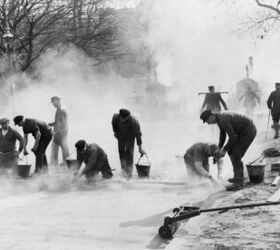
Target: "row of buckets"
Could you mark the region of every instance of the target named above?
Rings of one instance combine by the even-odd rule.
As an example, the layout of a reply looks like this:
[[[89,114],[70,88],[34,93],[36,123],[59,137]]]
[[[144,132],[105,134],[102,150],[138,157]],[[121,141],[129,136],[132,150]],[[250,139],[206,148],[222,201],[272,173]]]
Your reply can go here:
[[[150,173],[151,164],[147,155],[145,155],[148,161],[144,161],[140,162],[142,158],[144,155],[141,155],[137,163],[138,164],[135,164],[137,171],[138,177],[141,178],[148,178]],[[17,171],[19,176],[23,178],[27,178],[30,174],[31,164],[18,164],[17,167]],[[67,159],[66,162],[69,169],[71,169],[75,170],[77,167],[78,162],[77,161],[76,159]]]
[[[264,181],[264,177],[265,169],[266,164],[261,163],[257,164],[254,164],[255,161],[251,163],[246,165],[249,179],[251,183],[260,183]],[[143,178],[148,178],[150,173],[151,166],[151,162],[150,162],[148,157],[146,154],[147,161],[142,161],[140,164],[141,158],[142,160],[143,155],[141,155],[137,163],[135,164],[138,176],[138,177]],[[28,177],[30,172],[31,166],[30,164],[18,164],[18,175],[23,178],[27,178]],[[75,169],[77,166],[77,160],[75,159],[67,159],[66,162],[69,169]],[[274,171],[279,171],[280,169],[280,164],[272,164],[271,166],[271,170]]]
[[[136,164],[135,164],[137,172],[139,178],[148,178],[149,176],[151,167],[151,163],[147,155],[145,154],[140,156]],[[66,162],[69,169],[73,169],[74,171],[77,167],[77,163],[78,164],[76,159],[67,159]],[[146,161],[143,160],[144,155],[146,157]]]

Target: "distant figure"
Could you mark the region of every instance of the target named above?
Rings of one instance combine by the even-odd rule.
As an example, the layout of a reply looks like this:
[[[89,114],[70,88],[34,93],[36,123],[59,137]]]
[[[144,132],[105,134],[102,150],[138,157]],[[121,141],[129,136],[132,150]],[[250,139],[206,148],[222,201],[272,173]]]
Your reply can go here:
[[[252,117],[254,114],[254,110],[258,102],[260,105],[260,99],[258,95],[253,91],[251,87],[248,87],[247,90],[244,95],[243,95],[239,98],[239,102],[240,101],[244,98],[243,106],[245,107],[247,115]]]
[[[220,130],[219,148],[218,153],[220,157],[223,157],[227,151],[233,165],[234,177],[228,180],[234,184],[226,187],[227,191],[232,191],[242,189],[244,185],[244,167],[242,161],[242,159],[255,137],[257,132],[254,124],[252,120],[245,116],[236,113],[228,112],[222,112],[218,114],[212,113],[211,110],[206,110],[201,114],[200,119],[209,124],[217,124]],[[229,138],[227,144],[224,146],[227,134]]]
[[[228,110],[227,106],[220,93],[216,93],[215,90],[214,86],[209,86],[208,89],[209,89],[209,93],[206,93],[205,98],[203,104],[201,108],[201,112],[203,112],[205,110],[210,110],[214,113],[219,113],[221,110],[220,102],[222,104],[225,110]]]
[[[62,164],[65,164],[65,159],[70,156],[69,155],[69,150],[67,141],[68,129],[68,116],[66,111],[63,107],[62,109],[61,101],[60,97],[56,96],[51,97],[51,102],[56,109],[55,118],[54,122],[49,123],[48,125],[53,128],[53,135],[54,135],[52,143],[51,152],[51,164],[57,166],[58,164],[58,155],[59,147],[61,147],[64,161]]]
[[[28,142],[28,134],[32,134],[35,140],[35,142],[33,148],[31,149],[35,155],[35,173],[47,172],[48,168],[48,164],[46,154],[46,150],[48,146],[52,139],[52,132],[50,127],[45,122],[34,119],[24,118],[24,117],[20,115],[15,117],[14,120],[15,125],[17,125],[23,128],[24,136],[24,155],[28,154],[26,147]]]
[[[74,175],[74,177],[73,181],[75,181],[82,177],[84,174],[88,181],[92,181],[94,177],[98,175],[99,171],[100,173],[101,171],[103,178],[109,179],[113,176],[111,168],[108,161],[107,156],[103,149],[96,144],[95,143],[89,144],[87,144],[85,140],[79,140],[75,145],[77,152],[78,167],[77,171]],[[83,162],[84,164],[85,162],[85,168],[79,174],[78,172]]]
[[[9,119],[5,118],[1,118],[0,121],[1,128],[0,131],[0,166],[1,170],[6,170],[10,169],[15,173],[16,171],[18,160],[19,155],[23,150],[24,143],[23,138],[20,134],[9,126]],[[19,148],[17,152],[16,148],[16,144],[17,140],[19,143]]]
[[[275,86],[276,90],[272,92],[271,93],[267,101],[267,105],[268,107],[271,111],[271,113],[274,125],[275,133],[274,139],[275,137],[275,139],[279,138],[279,128],[280,110],[280,83],[275,83]]]
[[[112,120],[112,124],[114,135],[118,141],[118,147],[121,166],[123,173],[127,178],[132,176],[133,165],[134,147],[135,139],[136,139],[139,150],[140,155],[146,154],[142,147],[142,135],[139,122],[132,116],[128,110],[124,109],[120,109],[119,114],[114,114]]]
[[[188,171],[189,171],[193,174],[203,177],[209,178],[210,181],[215,184],[216,182],[213,178],[209,173],[209,158],[213,156],[213,163],[215,164],[217,163],[218,170],[217,177],[219,178],[221,177],[222,167],[222,160],[216,153],[218,149],[218,147],[216,144],[212,144],[204,143],[199,142],[194,144],[189,148],[187,150],[184,156],[184,160]]]

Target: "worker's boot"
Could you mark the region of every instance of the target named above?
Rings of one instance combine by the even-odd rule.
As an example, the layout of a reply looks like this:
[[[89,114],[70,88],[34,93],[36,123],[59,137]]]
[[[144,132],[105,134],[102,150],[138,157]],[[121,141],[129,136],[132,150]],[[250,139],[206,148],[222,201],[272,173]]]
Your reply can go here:
[[[233,183],[233,184],[226,186],[226,190],[229,191],[235,191],[240,190],[244,188],[244,184],[242,183]]]
[[[234,178],[230,178],[229,177],[228,182],[233,183],[234,183]]]
[[[274,122],[275,135],[274,138],[275,139],[279,138],[279,123],[278,122]]]

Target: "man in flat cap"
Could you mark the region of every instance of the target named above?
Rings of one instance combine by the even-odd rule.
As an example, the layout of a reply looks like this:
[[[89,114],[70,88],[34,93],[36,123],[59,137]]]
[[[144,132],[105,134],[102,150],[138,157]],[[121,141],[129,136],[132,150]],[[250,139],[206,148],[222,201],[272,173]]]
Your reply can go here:
[[[132,177],[133,164],[134,148],[135,138],[137,143],[140,155],[146,154],[142,147],[142,135],[139,123],[136,118],[131,115],[129,110],[125,109],[120,109],[118,113],[113,115],[112,121],[112,125],[114,134],[118,141],[118,147],[121,166],[123,173],[126,177]]]
[[[48,125],[53,128],[53,138],[51,150],[51,164],[57,166],[58,164],[58,155],[59,147],[61,148],[64,162],[63,164],[65,164],[65,159],[70,156],[69,155],[69,151],[67,139],[68,131],[68,115],[66,111],[62,106],[60,97],[56,96],[51,97],[51,102],[56,109],[55,117],[54,122],[49,123]]]
[[[221,111],[221,107],[220,103],[222,104],[225,110],[228,110],[227,106],[220,93],[216,93],[215,91],[215,87],[213,86],[209,86],[208,89],[209,89],[209,93],[206,93],[204,101],[201,108],[201,112],[203,112],[205,110],[210,110],[215,113],[219,113]]]
[[[74,177],[73,181],[75,181],[82,177],[84,174],[88,181],[92,181],[97,174],[101,171],[103,178],[108,179],[112,177],[113,176],[111,168],[108,161],[107,156],[103,149],[95,143],[89,144],[84,140],[79,140],[75,145],[77,153],[77,157],[78,165],[77,171],[74,175]],[[78,172],[83,162],[84,164],[85,162],[85,167],[79,174]]]
[[[234,177],[228,181],[234,183],[231,185],[226,187],[227,191],[232,191],[237,190],[243,188],[244,184],[244,167],[242,161],[242,159],[255,137],[257,132],[256,128],[252,120],[245,116],[236,113],[228,112],[222,112],[218,114],[212,113],[211,110],[206,110],[200,115],[200,119],[209,124],[217,124],[220,130],[219,148],[218,153],[222,158],[227,152],[231,160],[233,167]],[[224,147],[226,136],[227,134],[229,138],[227,143]]]
[[[35,173],[47,172],[48,168],[48,164],[46,154],[46,150],[48,146],[52,139],[52,132],[50,127],[45,122],[35,119],[25,118],[21,115],[14,117],[14,123],[19,126],[23,128],[24,136],[24,154],[27,155],[28,153],[26,148],[28,141],[28,134],[32,134],[35,140],[35,142],[33,148],[31,149],[35,155]]]
[[[23,137],[16,131],[9,126],[9,119],[5,118],[1,118],[3,119],[0,119],[0,127],[1,125],[0,134],[0,164],[1,170],[5,169],[6,170],[10,169],[15,173],[16,173],[19,154],[22,152],[24,143],[23,141]],[[19,143],[19,147],[17,152],[16,148],[16,144],[17,140]]]
[[[217,164],[218,171],[217,173],[217,177],[219,178],[221,177],[222,167],[222,160],[217,152],[219,148],[216,144],[212,144],[200,142],[193,144],[192,146],[188,148],[184,156],[184,159],[187,170],[190,175],[194,175],[208,178],[213,184],[217,184],[217,183],[213,177],[209,174],[209,158],[213,156],[213,164]]]
[[[279,128],[280,110],[280,83],[276,82],[275,85],[275,90],[272,92],[271,93],[267,101],[267,105],[271,113],[272,118],[274,125],[275,133],[274,137],[275,139],[279,138]]]

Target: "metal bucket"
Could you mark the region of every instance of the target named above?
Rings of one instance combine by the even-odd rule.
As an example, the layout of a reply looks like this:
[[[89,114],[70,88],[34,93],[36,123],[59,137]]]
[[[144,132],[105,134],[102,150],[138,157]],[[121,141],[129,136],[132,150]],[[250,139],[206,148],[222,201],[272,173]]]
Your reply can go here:
[[[265,164],[258,164],[254,165],[252,164],[248,164],[247,166],[246,164],[249,179],[251,183],[262,183],[264,180],[264,176]]]
[[[29,176],[30,170],[32,165],[28,164],[18,164],[17,167],[18,175],[23,178],[27,178]]]
[[[280,170],[280,164],[278,163],[273,163],[275,164],[271,164],[271,171],[275,171],[279,172]]]
[[[73,170],[74,171],[78,169],[78,163],[77,159],[66,159],[67,166],[69,170]]]
[[[140,163],[140,161],[143,156],[144,155],[141,155],[137,163],[138,164],[135,164],[137,171],[138,177],[141,178],[148,178],[149,176],[151,165],[151,164],[148,158],[146,154],[145,154],[147,159],[148,159],[148,162],[146,162]]]

